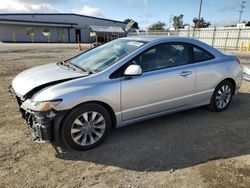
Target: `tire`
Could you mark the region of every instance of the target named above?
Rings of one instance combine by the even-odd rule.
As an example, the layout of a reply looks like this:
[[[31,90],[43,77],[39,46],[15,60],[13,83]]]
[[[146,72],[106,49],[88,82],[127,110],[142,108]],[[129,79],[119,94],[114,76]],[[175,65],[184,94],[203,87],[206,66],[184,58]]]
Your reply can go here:
[[[211,110],[215,112],[220,112],[224,110],[230,105],[233,95],[234,88],[231,82],[227,80],[224,80],[216,87],[211,100],[210,105],[209,105]]]
[[[62,139],[67,147],[82,151],[86,150],[91,149],[101,144],[110,131],[111,127],[111,118],[109,112],[102,106],[96,103],[87,103],[79,106],[73,109],[66,117],[63,123],[62,128]]]

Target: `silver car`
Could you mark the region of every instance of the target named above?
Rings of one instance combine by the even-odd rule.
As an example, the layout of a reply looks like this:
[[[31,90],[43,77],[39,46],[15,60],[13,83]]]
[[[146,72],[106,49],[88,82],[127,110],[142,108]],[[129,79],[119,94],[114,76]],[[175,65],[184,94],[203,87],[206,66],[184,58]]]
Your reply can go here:
[[[39,142],[50,141],[56,144],[63,142],[69,147],[80,150],[86,150],[94,147],[101,143],[108,134],[112,128],[120,127],[140,121],[209,104],[212,111],[220,112],[228,107],[234,94],[236,94],[243,80],[242,68],[238,59],[232,55],[226,55],[206,44],[190,38],[144,36],[142,37],[131,37],[118,39],[85,52],[65,61],[43,65],[29,69],[16,76],[12,83],[12,87],[15,93],[23,117],[33,130],[33,141]]]

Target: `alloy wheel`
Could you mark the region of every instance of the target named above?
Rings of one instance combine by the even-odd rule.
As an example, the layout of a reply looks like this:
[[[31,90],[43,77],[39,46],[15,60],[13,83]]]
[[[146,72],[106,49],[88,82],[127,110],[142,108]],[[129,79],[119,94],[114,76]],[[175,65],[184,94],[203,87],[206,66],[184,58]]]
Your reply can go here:
[[[74,142],[82,146],[86,146],[91,145],[97,142],[103,135],[105,131],[106,125],[104,117],[99,113],[94,111],[90,111],[82,114],[76,118],[71,127],[71,136]]]
[[[222,109],[226,107],[229,103],[231,99],[232,95],[232,91],[230,86],[228,85],[222,85],[220,89],[218,91],[216,97],[216,106],[220,109]]]

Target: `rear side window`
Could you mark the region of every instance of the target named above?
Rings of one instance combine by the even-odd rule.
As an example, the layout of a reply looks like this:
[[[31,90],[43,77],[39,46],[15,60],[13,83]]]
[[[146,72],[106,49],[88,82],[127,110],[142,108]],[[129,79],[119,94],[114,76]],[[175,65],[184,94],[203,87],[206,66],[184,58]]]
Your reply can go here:
[[[205,50],[204,49],[193,46],[193,52],[194,58],[194,62],[198,62],[207,61],[215,58],[214,57],[211,53],[210,53]]]

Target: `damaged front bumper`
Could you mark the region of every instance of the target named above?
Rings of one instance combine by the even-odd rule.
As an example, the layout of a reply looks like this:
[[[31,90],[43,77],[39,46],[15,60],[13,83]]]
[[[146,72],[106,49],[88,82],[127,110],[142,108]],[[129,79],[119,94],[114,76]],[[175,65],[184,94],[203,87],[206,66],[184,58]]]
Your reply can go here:
[[[66,111],[62,111],[58,112],[53,109],[49,111],[40,112],[36,111],[30,109],[25,106],[25,102],[21,100],[18,96],[16,96],[17,102],[18,104],[23,118],[32,130],[32,140],[35,142],[40,143],[44,143],[50,141],[57,141],[60,135],[59,136],[60,126],[62,121],[64,117],[67,112]]]
[[[35,142],[43,143],[44,142],[53,140],[53,121],[56,115],[56,114],[51,111],[49,112],[35,112],[28,110],[26,111],[22,109],[23,112],[22,115],[28,125],[32,128],[33,132],[31,133],[32,135],[32,140]]]

